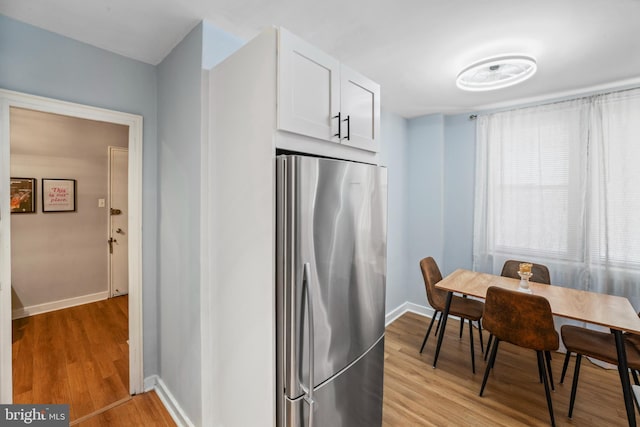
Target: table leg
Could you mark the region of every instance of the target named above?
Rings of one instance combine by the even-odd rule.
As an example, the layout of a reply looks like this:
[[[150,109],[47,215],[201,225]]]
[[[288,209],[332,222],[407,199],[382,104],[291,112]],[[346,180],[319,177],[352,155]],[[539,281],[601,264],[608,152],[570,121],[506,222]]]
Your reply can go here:
[[[433,367],[434,368],[436,367],[437,361],[443,338],[444,338],[446,324],[448,317],[449,312],[453,294],[453,292],[449,292],[448,291],[444,309],[441,316],[439,324],[440,328],[439,333],[437,345],[434,358]]]
[[[610,329],[613,334],[614,334],[618,359],[618,366],[619,374],[622,386],[625,405],[629,426],[634,427],[636,426],[635,414],[635,410],[633,402],[633,397],[629,378],[628,369],[624,339],[621,330]]]

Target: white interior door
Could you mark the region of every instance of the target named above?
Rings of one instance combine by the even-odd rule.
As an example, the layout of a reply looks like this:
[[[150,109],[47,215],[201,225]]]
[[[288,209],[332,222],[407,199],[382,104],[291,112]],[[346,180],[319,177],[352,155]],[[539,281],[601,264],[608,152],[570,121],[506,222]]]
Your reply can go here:
[[[109,234],[108,238],[109,250],[109,264],[110,296],[124,295],[129,293],[128,272],[128,149],[117,147],[109,147]]]

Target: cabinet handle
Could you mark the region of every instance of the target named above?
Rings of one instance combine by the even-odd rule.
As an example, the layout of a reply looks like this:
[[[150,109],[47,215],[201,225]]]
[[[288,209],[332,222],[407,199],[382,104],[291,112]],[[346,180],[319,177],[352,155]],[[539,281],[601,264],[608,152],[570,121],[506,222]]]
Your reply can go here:
[[[347,115],[347,119],[342,120],[347,122],[347,135],[345,138],[341,138],[343,139],[350,140],[350,117],[351,116]]]
[[[338,133],[333,135],[335,137],[339,137],[337,138],[341,139],[341,121],[342,123],[341,117],[341,113],[340,111],[337,115],[332,117],[334,119],[338,118]]]

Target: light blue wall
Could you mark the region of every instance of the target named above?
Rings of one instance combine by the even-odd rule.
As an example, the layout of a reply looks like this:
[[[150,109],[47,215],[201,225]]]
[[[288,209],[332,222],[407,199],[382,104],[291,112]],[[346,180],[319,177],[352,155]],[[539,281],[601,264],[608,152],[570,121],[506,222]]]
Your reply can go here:
[[[446,275],[459,268],[472,269],[472,261],[473,223],[475,170],[475,121],[469,119],[469,114],[463,114],[452,116],[445,116],[444,131],[445,137],[444,150],[444,247],[443,262],[441,266],[442,274]]]
[[[202,68],[206,70],[210,70],[234,52],[246,42],[235,36],[225,32],[206,21],[202,23],[203,29],[203,41],[202,64]]]
[[[88,45],[8,18],[0,14],[0,88],[136,114],[143,115],[143,222],[142,243],[143,257],[142,261],[143,277],[144,376],[158,373],[157,340],[157,260],[156,256],[157,208],[156,202],[157,190],[157,179],[156,112],[157,100],[155,67],[108,52]]]
[[[475,171],[475,122],[469,119],[468,113],[454,116],[433,115],[418,117],[408,121],[409,128],[408,217],[407,233],[409,241],[408,256],[410,263],[408,270],[408,286],[407,301],[426,306],[423,280],[419,270],[418,263],[421,258],[429,255],[435,258],[444,276],[459,268],[472,269],[473,214]]]
[[[440,115],[429,115],[408,120],[409,157],[408,162],[408,238],[409,242],[407,256],[408,264],[407,287],[408,285],[407,301],[417,304],[426,305],[426,298],[422,276],[419,267],[419,260],[427,256],[432,256],[441,267],[443,263],[444,226],[443,193],[444,173],[443,169],[444,149],[444,117]]]
[[[219,30],[206,22],[202,22],[188,34],[158,66],[159,219],[159,307],[160,363],[159,374],[191,421],[196,425],[202,425],[201,383],[212,379],[202,377],[201,367],[200,232],[201,157],[202,94],[202,68],[221,61],[242,45],[242,41]]]
[[[408,298],[406,277],[408,265],[406,253],[408,249],[407,230],[408,198],[407,188],[408,172],[408,124],[406,119],[392,113],[382,111],[381,118],[382,142],[381,146],[380,163],[388,168],[388,210],[387,275],[386,298],[386,314],[401,306]]]
[[[187,415],[195,425],[201,425],[201,383],[200,266],[200,202],[201,91],[202,25],[197,25],[158,66],[158,159],[159,209],[158,250],[159,272],[158,278],[159,292],[159,337],[160,361],[159,374]]]

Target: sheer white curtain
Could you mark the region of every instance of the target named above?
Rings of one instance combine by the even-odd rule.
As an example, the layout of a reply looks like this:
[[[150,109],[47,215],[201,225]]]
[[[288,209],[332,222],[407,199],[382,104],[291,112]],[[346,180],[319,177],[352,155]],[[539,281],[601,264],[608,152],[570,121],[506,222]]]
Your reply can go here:
[[[514,259],[531,261],[548,265],[553,284],[629,297],[636,310],[640,307],[640,122],[640,90],[632,90],[480,116],[477,123],[476,190],[474,225],[474,270],[499,273],[505,260]]]
[[[589,188],[587,210],[588,214],[587,233],[589,244],[585,251],[585,260],[586,268],[589,273],[589,288],[595,291],[628,297],[636,309],[640,309],[640,89],[593,97],[590,119]]]

